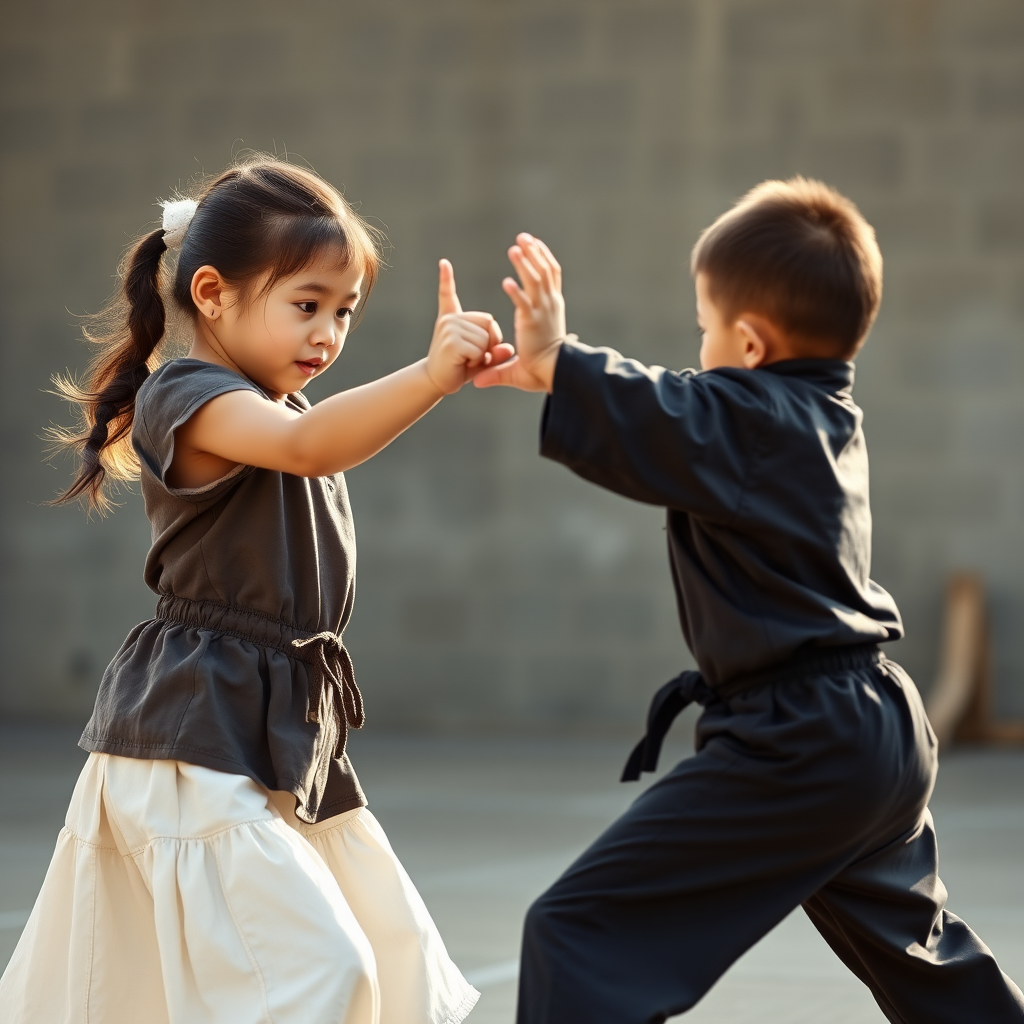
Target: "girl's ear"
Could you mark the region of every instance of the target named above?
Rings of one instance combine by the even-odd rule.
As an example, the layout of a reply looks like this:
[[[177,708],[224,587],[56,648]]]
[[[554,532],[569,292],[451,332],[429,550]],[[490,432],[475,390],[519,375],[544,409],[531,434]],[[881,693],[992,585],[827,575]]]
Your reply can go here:
[[[205,265],[196,270],[191,281],[191,297],[199,313],[209,320],[214,320],[220,317],[224,310],[228,286],[217,270],[213,266]]]

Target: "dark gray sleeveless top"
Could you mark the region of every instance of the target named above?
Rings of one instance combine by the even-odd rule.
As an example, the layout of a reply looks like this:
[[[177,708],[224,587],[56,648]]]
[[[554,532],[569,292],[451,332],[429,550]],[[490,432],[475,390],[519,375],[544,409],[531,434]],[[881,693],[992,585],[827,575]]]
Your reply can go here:
[[[355,540],[344,475],[311,479],[244,465],[200,489],[173,488],[164,479],[174,456],[175,430],[209,399],[232,390],[250,390],[267,398],[257,385],[226,368],[192,359],[175,359],[158,368],[139,389],[132,440],[141,464],[141,486],[154,540],[145,566],[145,582],[159,595],[156,616],[134,628],[104,674],[93,714],[79,743],[87,750],[139,758],[176,759],[213,769],[247,775],[264,786],[294,793],[298,818],[312,823],[366,803],[344,747],[348,727],[362,725],[362,703],[340,635],[351,617],[354,596]],[[309,401],[297,393],[286,398],[289,409],[308,411]]]

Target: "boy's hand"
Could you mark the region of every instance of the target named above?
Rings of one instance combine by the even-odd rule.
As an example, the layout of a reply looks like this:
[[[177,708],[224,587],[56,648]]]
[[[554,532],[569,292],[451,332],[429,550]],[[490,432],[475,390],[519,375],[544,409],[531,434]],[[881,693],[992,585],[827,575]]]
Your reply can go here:
[[[439,272],[438,314],[425,366],[427,374],[434,386],[445,395],[453,393],[486,368],[502,364],[515,354],[512,346],[503,342],[500,328],[491,314],[483,312],[464,312],[457,296],[452,265],[448,260],[440,260]]]
[[[520,284],[510,277],[503,280],[502,287],[515,304],[516,357],[485,369],[476,376],[475,385],[481,387],[500,385],[510,386],[529,391],[551,391],[558,354],[566,334],[561,267],[545,243],[526,233],[517,235],[517,244],[509,249],[509,257],[518,275]]]

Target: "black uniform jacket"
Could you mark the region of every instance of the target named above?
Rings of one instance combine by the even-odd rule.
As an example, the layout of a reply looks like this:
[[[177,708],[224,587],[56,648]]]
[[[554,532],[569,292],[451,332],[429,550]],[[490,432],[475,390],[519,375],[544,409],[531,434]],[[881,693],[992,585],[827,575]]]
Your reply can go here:
[[[895,640],[904,634],[893,597],[870,579],[871,533],[867,457],[861,411],[852,398],[854,366],[844,361],[820,359],[788,360],[753,370],[724,368],[701,372],[648,367],[608,349],[593,349],[572,338],[562,346],[542,421],[541,454],[562,463],[587,480],[635,500],[667,508],[669,552],[683,634],[707,683],[714,685],[782,663],[807,646],[829,647]]]

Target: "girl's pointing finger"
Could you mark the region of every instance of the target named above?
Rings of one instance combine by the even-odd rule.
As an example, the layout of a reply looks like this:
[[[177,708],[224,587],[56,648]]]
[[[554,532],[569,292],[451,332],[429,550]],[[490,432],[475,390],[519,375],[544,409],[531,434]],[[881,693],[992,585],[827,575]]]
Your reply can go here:
[[[443,258],[439,263],[438,316],[453,313],[461,313],[461,306],[458,299],[455,286],[454,271],[451,262]]]

